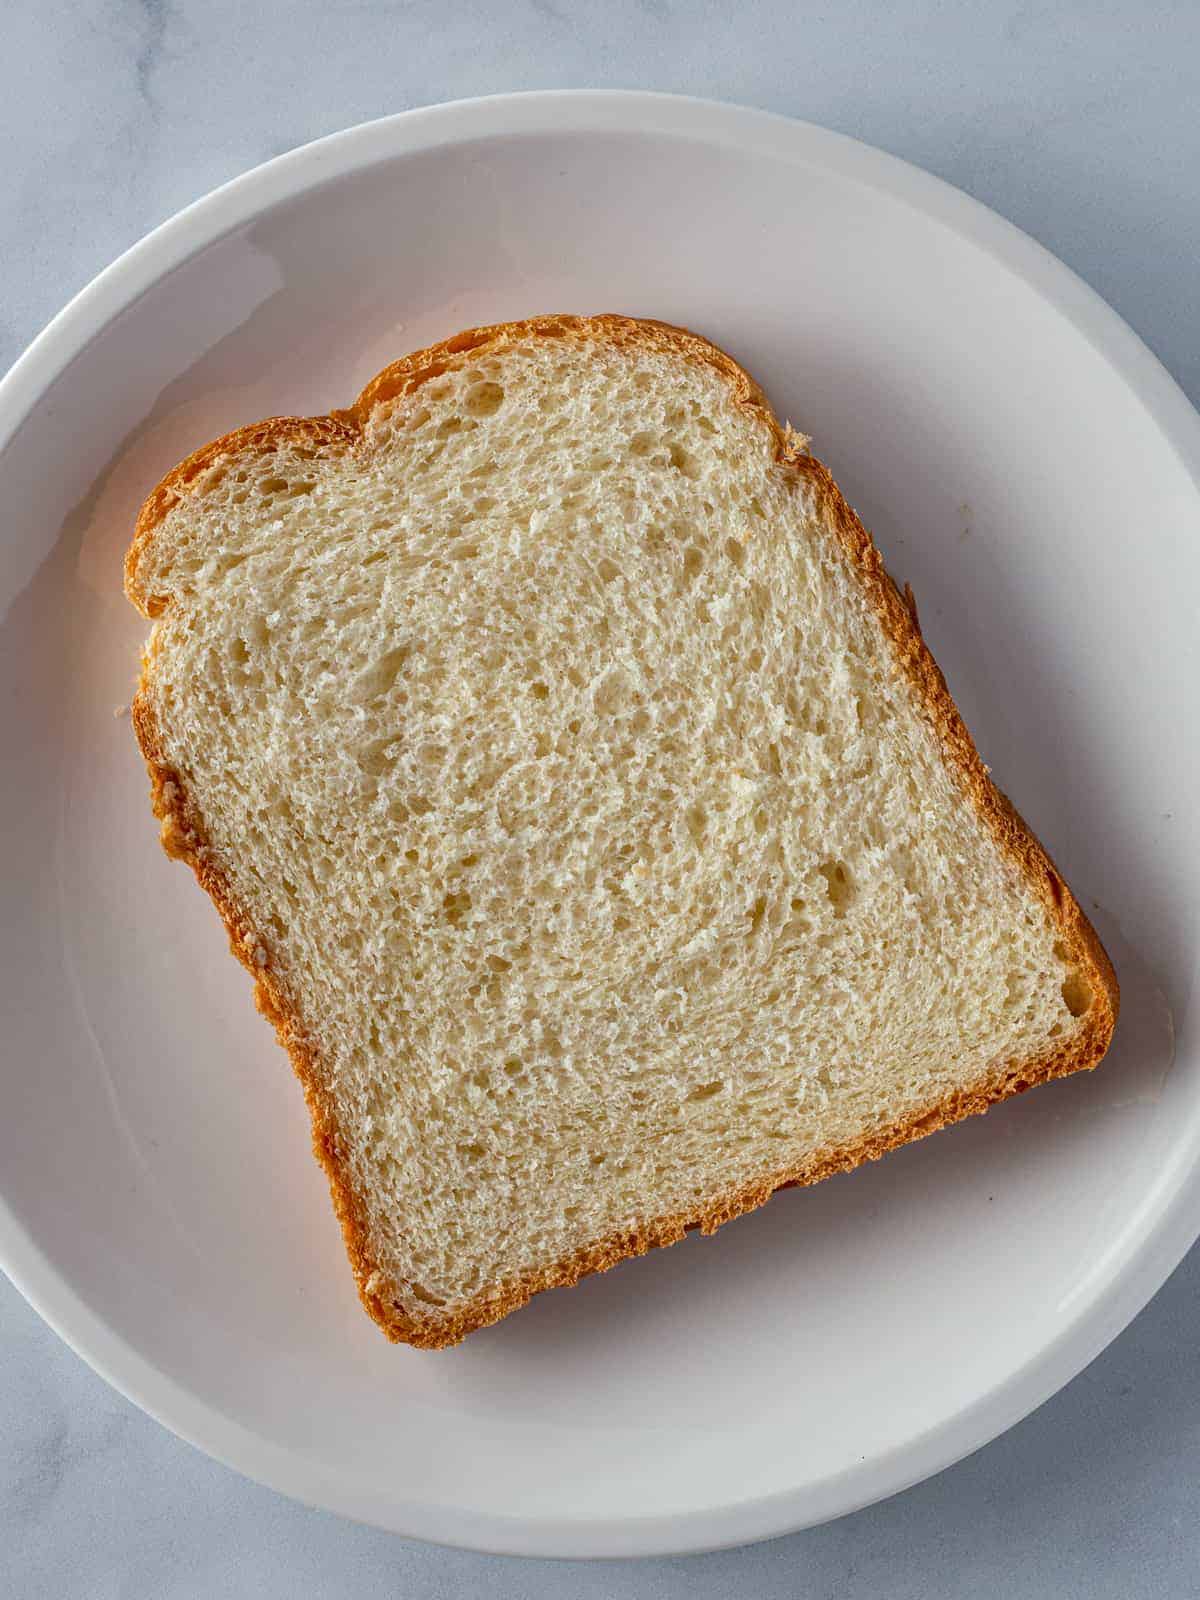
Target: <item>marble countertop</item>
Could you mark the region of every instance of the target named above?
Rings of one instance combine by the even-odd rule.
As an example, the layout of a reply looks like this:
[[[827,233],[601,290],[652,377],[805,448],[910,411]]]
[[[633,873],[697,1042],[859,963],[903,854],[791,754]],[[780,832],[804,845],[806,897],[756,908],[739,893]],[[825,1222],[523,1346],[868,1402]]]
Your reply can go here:
[[[0,11],[0,231],[5,269],[0,295],[0,370],[96,271],[155,224],[220,181],[308,139],[367,118],[431,101],[509,89],[584,85],[659,88],[736,100],[822,122],[922,164],[991,205],[1058,253],[1118,309],[1200,404],[1200,347],[1196,263],[1200,256],[1200,8],[1157,0],[978,0],[814,5],[628,0],[585,6],[566,0],[410,0],[14,0]],[[1087,1371],[1025,1422],[964,1463],[888,1502],[816,1530],[747,1550],[681,1560],[559,1565],[480,1557],[412,1543],[299,1507],[209,1461],[153,1423],[94,1377],[0,1277],[0,1590],[11,1595],[165,1600],[177,1596],[496,1596],[704,1596],[1071,1597],[1193,1596],[1200,1591],[1200,1246],[1141,1316]]]

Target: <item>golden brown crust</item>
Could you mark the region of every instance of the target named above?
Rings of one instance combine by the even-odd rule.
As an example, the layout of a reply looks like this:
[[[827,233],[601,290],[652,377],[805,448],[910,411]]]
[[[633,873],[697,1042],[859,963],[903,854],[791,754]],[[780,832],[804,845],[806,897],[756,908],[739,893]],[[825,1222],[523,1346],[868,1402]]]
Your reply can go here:
[[[806,489],[878,615],[952,770],[1003,850],[1046,904],[1090,996],[1085,1022],[1059,1051],[998,1069],[986,1080],[846,1147],[825,1151],[690,1210],[643,1222],[493,1289],[456,1311],[413,1320],[391,1300],[369,1255],[366,1213],[351,1184],[334,1105],[326,1093],[311,1044],[270,963],[269,947],[252,928],[208,849],[202,818],[164,754],[147,687],[153,664],[148,653],[132,709],[133,725],[150,773],[154,808],[168,853],[188,863],[222,915],[234,952],[255,978],[256,1004],[272,1023],[302,1083],[312,1119],[314,1153],[326,1172],[362,1302],[390,1339],[425,1348],[442,1348],[507,1315],[543,1289],[570,1284],[653,1248],[677,1242],[692,1228],[707,1233],[762,1204],[780,1188],[814,1183],[988,1107],[1033,1085],[1097,1065],[1109,1045],[1119,1009],[1118,982],[1100,941],[1042,845],[989,776],[922,636],[912,591],[899,592],[866,530],[845,501],[828,470],[806,452],[806,442],[775,417],[757,384],[727,355],[696,334],[661,323],[615,316],[547,316],[466,331],[390,365],[367,385],[350,409],[317,418],[274,418],[226,435],[195,452],[164,478],[143,504],[125,563],[126,595],[146,617],[161,615],[165,601],[145,592],[139,580],[140,559],[167,515],[223,457],[301,445],[316,452],[357,450],[373,412],[468,359],[534,337],[563,337],[662,350],[715,368],[730,384],[738,403],[755,412],[772,432],[780,466]]]

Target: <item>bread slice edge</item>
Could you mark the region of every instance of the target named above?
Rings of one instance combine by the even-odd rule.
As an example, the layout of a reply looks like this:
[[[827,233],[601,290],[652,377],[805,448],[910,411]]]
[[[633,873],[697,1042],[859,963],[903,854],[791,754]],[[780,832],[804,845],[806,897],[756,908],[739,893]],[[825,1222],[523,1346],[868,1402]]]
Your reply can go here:
[[[772,433],[778,467],[808,488],[822,524],[878,617],[953,775],[1005,854],[1045,904],[1092,996],[1088,1010],[1061,1048],[995,1068],[984,1079],[855,1143],[824,1151],[679,1213],[648,1220],[486,1290],[465,1306],[415,1319],[395,1309],[386,1278],[369,1253],[365,1207],[353,1188],[334,1105],[288,998],[271,970],[269,942],[254,928],[208,850],[204,819],[180,776],[166,760],[149,690],[154,664],[145,654],[131,719],[150,776],[153,806],[166,852],[189,865],[225,923],[232,951],[254,977],[256,1006],[271,1022],[300,1079],[311,1116],[314,1154],[325,1171],[363,1306],[391,1340],[423,1348],[444,1348],[517,1309],[543,1289],[567,1285],[656,1247],[676,1243],[691,1229],[712,1233],[724,1223],[761,1205],[781,1188],[812,1184],[976,1113],[1032,1086],[1097,1065],[1109,1046],[1119,1010],[1119,990],[1113,968],[1093,928],[1042,845],[989,776],[921,632],[911,589],[902,594],[885,569],[878,550],[825,467],[807,451],[807,442],[776,417],[758,385],[732,358],[699,335],[664,323],[613,315],[578,317],[558,314],[469,330],[393,363],[370,381],[350,408],[314,418],[276,417],[228,433],[197,450],[162,479],[142,506],[125,563],[125,594],[146,618],[162,615],[166,602],[139,583],[140,561],[169,512],[195,489],[208,467],[223,455],[269,454],[285,441],[348,454],[361,447],[371,413],[485,350],[492,352],[534,338],[568,338],[655,349],[712,367],[731,385],[736,403],[753,411]]]

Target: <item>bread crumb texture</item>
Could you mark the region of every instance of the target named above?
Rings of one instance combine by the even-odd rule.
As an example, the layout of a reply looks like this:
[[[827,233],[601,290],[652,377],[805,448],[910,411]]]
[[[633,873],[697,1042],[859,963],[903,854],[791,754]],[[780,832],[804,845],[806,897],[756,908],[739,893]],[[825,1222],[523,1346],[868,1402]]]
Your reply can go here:
[[[167,847],[189,859],[216,900],[304,1079],[365,1304],[395,1338],[446,1344],[545,1287],[758,1203],[780,1182],[819,1176],[1042,1076],[1095,1063],[1112,1031],[1116,987],[1093,935],[1035,843],[1003,808],[970,747],[954,756],[914,620],[902,646],[870,543],[823,476],[727,357],[683,333],[617,319],[551,319],[465,337],[383,373],[351,413],[242,430],[187,462],[149,500],[127,565],[130,596],[154,618],[134,719],[154,775]]]

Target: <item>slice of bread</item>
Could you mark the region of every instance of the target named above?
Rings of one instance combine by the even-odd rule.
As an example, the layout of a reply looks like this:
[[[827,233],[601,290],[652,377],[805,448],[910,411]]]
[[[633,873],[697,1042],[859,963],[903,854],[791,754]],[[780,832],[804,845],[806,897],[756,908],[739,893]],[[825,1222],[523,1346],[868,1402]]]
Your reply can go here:
[[[831,478],[733,360],[690,332],[627,318],[559,316],[471,331],[390,366],[346,412],[262,422],[207,445],[171,473],[147,499],[125,567],[128,597],[153,622],[133,714],[167,851],[186,860],[214,901],[301,1078],[363,1303],[392,1339],[437,1348],[505,1315],[531,1296],[759,1206],[780,1186],[814,1181],[1102,1057],[1116,1021],[1118,986],[1093,931],[1041,846],[989,779],[904,598]]]

